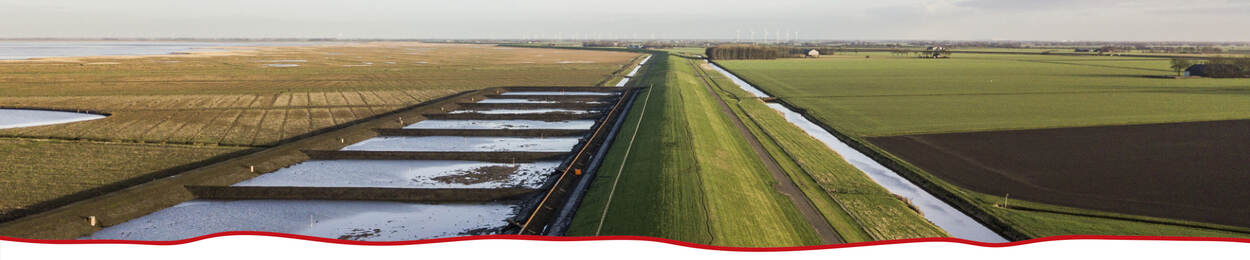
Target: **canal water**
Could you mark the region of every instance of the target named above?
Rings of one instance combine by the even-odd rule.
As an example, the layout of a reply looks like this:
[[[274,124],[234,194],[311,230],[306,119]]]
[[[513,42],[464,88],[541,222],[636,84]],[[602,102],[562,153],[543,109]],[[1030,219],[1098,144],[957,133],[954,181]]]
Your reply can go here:
[[[771,103],[767,105],[785,116],[786,120],[797,126],[843,157],[847,162],[866,174],[877,183],[884,187],[892,193],[905,198],[918,208],[924,217],[953,236],[959,238],[984,242],[1009,242],[1007,240],[967,215],[934,196],[906,179],[838,139],[823,128],[809,120],[801,114],[793,111],[781,104]],[[714,69],[727,77],[742,89],[758,97],[771,97],[762,91],[715,64],[710,64]]]

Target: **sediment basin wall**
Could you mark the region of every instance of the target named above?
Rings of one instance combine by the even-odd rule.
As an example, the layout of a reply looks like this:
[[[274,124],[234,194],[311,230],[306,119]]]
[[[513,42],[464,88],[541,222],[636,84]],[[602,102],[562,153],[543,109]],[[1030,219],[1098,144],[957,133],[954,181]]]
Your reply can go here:
[[[367,187],[275,187],[253,186],[186,186],[187,190],[199,199],[212,200],[338,200],[383,201],[433,203],[478,202],[489,202],[509,200],[515,200],[538,192],[540,190],[517,188],[481,189],[427,188],[389,188]]]
[[[590,130],[562,129],[374,129],[382,136],[485,136],[508,137],[544,137],[567,136],[582,136],[587,134]]]
[[[386,151],[372,151],[306,150],[302,152],[314,160],[452,160],[506,163],[522,163],[540,161],[561,160],[569,154],[565,152],[448,152],[444,151],[430,152]]]
[[[398,128],[427,119],[426,115],[454,110],[462,103],[474,102],[509,91],[556,90],[558,87],[522,87],[516,90],[508,87],[499,87],[459,93],[409,106],[398,110],[365,118],[280,141],[278,145],[252,153],[224,159],[182,171],[167,173],[161,176],[145,176],[143,180],[124,181],[127,185],[114,187],[112,191],[101,191],[99,195],[75,199],[0,224],[0,236],[39,239],[75,239],[98,231],[103,226],[111,226],[197,198],[183,186],[227,186],[310,159],[302,150],[338,150],[348,145],[378,136],[374,129],[385,128]],[[591,98],[572,98],[576,100],[605,100],[604,95]],[[94,216],[98,225],[92,226],[88,220]],[[518,98],[518,96],[504,96],[496,98]],[[593,91],[580,88],[576,91]]]

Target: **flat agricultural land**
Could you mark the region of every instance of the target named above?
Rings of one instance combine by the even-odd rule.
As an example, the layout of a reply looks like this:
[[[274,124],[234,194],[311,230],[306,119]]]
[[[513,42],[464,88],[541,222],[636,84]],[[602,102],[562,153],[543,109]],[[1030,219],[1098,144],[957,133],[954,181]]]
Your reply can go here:
[[[1166,59],[1021,55],[957,54],[953,58],[936,60],[897,56],[886,53],[838,54],[816,59],[789,59],[762,61],[717,61],[729,69],[773,95],[808,111],[814,117],[851,135],[862,136],[883,136],[931,133],[1134,124],[1237,119],[1250,118],[1250,79],[1168,79],[1154,77],[1173,75]]]
[[[1245,181],[1250,171],[1250,120],[1208,122],[961,133],[917,135],[871,138],[872,142],[911,163],[954,184],[974,191],[1017,199],[1098,210],[1250,227],[1250,192],[1250,182]]]
[[[302,135],[462,91],[501,86],[581,86],[598,84],[639,55],[634,53],[420,43],[336,43],[320,46],[256,47],[231,48],[229,53],[122,57],[74,57],[0,62],[0,107],[13,107],[91,110],[112,114],[107,118],[76,123],[0,130],[0,137],[6,138],[2,147],[17,147],[46,156],[25,156],[19,151],[0,153],[0,189],[6,193],[0,211],[0,219],[11,218],[13,210],[91,189],[237,151],[268,147]]]
[[[733,246],[782,246],[815,245],[821,242],[809,223],[804,220],[792,202],[774,188],[776,182],[749,145],[717,103],[716,96],[707,92],[703,83],[684,59],[655,52],[639,85],[653,87],[640,93],[578,211],[568,233],[573,236],[614,235],[635,235],[656,237],[703,244]]]
[[[900,162],[922,178],[1030,237],[1077,234],[1214,236],[1250,237],[1246,228],[1207,223],[1212,222],[1246,226],[1230,219],[1245,216],[1244,211],[1228,211],[1245,203],[1234,199],[1239,188],[1217,188],[1226,192],[1214,195],[1194,185],[1217,184],[1245,171],[1228,163],[1245,162],[1245,148],[1230,147],[1240,140],[1228,126],[1168,129],[1135,133],[1128,130],[1143,127],[1130,125],[1250,119],[1250,79],[1170,79],[1169,59],[1114,57],[1086,57],[1031,55],[956,54],[950,59],[920,59],[883,53],[841,53],[816,59],[746,60],[717,61],[728,69],[780,99],[803,110],[817,120]],[[1164,207],[1142,207],[1203,200],[1191,207],[1225,211],[1223,216],[1190,212],[1162,212]],[[1018,130],[1051,129],[1068,134],[1022,140]],[[1116,200],[1150,201],[1118,207],[1095,207]],[[1087,127],[1124,126],[1091,130],[1060,130],[1055,128]],[[1010,192],[1010,208],[995,207]],[[1204,180],[1193,180],[1198,171]]]

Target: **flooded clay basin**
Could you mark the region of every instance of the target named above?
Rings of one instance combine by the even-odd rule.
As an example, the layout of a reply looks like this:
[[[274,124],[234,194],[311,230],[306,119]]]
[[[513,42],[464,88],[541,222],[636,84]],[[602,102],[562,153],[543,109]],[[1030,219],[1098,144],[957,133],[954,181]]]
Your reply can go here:
[[[632,71],[627,74],[626,77],[632,77],[636,75],[636,74],[642,66],[641,67],[641,63],[640,66],[637,66],[632,69]]]
[[[546,104],[559,103],[561,102],[550,100],[542,100],[520,99],[507,99],[495,98],[493,99],[485,99],[478,102],[479,103],[523,103],[521,104],[528,103],[537,103]]]
[[[516,91],[512,92],[506,92],[501,95],[507,96],[510,95],[600,95],[604,96],[617,95],[621,94],[618,92],[603,92],[581,91]]]
[[[562,109],[476,109],[474,110],[457,110],[449,112],[451,114],[473,113],[488,114],[534,114],[557,113],[584,114],[598,113],[600,111],[594,110]]]
[[[0,129],[26,127],[68,123],[105,118],[103,115],[92,114],[71,112],[24,109],[0,109]]]
[[[380,151],[449,152],[570,152],[581,141],[579,137],[472,137],[450,136],[388,136],[371,138],[345,147],[341,150],[348,151]]]
[[[404,127],[407,129],[547,129],[570,130],[578,130],[589,129],[594,126],[595,120],[548,121],[532,120],[426,120]]]
[[[398,188],[502,188],[506,187],[539,188],[561,163],[557,161],[512,164],[469,161],[431,160],[396,161],[386,160],[314,160],[304,162],[233,185],[236,186],[283,186],[306,187],[375,187]]]
[[[507,225],[506,219],[517,214],[519,206],[512,204],[434,204],[358,201],[270,200],[245,200],[235,201],[193,200],[101,230],[83,239],[114,239],[160,241],[178,240],[227,231],[262,231],[330,238],[371,241],[400,241],[469,235],[494,234]]]
[[[533,99],[517,98],[489,98],[477,102],[477,103],[496,104],[554,104],[558,103],[575,104],[604,104],[609,103],[604,101],[564,101],[564,102],[552,100]]]

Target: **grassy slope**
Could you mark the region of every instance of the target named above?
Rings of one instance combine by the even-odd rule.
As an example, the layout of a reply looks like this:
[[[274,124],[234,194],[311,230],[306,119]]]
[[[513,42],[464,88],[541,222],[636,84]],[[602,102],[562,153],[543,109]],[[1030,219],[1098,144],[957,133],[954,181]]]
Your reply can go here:
[[[1072,57],[1029,55],[984,55],[962,54],[947,60],[926,60],[875,53],[871,59],[845,55],[816,59],[793,59],[769,61],[724,61],[724,65],[773,94],[807,110],[821,121],[833,123],[841,130],[856,136],[883,136],[903,134],[1059,127],[1250,118],[1250,79],[1204,79],[1182,80],[1151,78],[1147,76],[1171,75],[1167,60],[1113,57]]]
[[[680,58],[656,55],[643,86],[654,86],[649,101],[645,93],[637,100],[621,133],[601,168],[570,229],[570,235],[594,235],[614,181],[620,175],[620,179],[599,235],[641,235],[717,245],[742,246],[789,246],[817,244],[819,239],[788,200],[772,189],[773,181],[747,144],[716,105],[714,98],[701,88],[698,79]],[[645,102],[647,111],[623,172],[619,172],[621,161]]]
[[[956,73],[955,69],[944,69],[921,63],[958,61],[966,53],[954,59],[938,61],[911,59],[879,59],[862,62],[862,57],[852,60],[844,57],[827,60],[733,61],[721,62],[760,87],[810,111],[823,121],[862,140],[863,135],[886,135],[902,133],[1044,127],[1133,123],[1137,120],[1114,120],[1119,116],[1130,118],[1148,117],[1161,122],[1246,117],[1225,110],[1242,111],[1250,109],[1250,101],[1242,93],[1248,90],[1245,80],[1178,80],[1135,78],[1130,76],[1159,74],[1163,70],[1147,69],[1148,64],[1162,62],[1160,67],[1166,68],[1166,61],[1135,59],[1069,59],[1056,62],[1015,61],[1009,56],[968,55],[971,60],[959,62],[958,67],[983,71],[976,75],[960,74],[943,76],[941,72]],[[951,191],[997,218],[1009,223],[1027,235],[1034,237],[1079,234],[1246,237],[1250,234],[1145,222],[999,208],[992,205],[1002,199],[964,190],[934,177],[913,166],[904,164],[938,186]],[[1101,212],[1034,203],[1013,201],[1012,204],[1056,211],[1240,230],[1248,229],[1190,222]],[[1012,84],[991,85],[987,78],[1012,79]],[[1173,104],[1162,108],[1128,104],[1137,102]],[[931,80],[913,79],[912,72],[935,78]],[[1076,100],[1080,102],[1057,100],[1054,96]],[[1038,117],[1056,119],[1038,122]],[[1124,84],[1143,84],[1147,86],[1132,86]]]
[[[784,116],[736,86],[727,78],[709,69],[709,74],[719,87],[723,98],[730,102],[741,117],[748,120],[753,132],[812,201],[847,242],[947,236],[943,231],[912,210],[903,202],[878,185],[823,144],[787,121]]]

